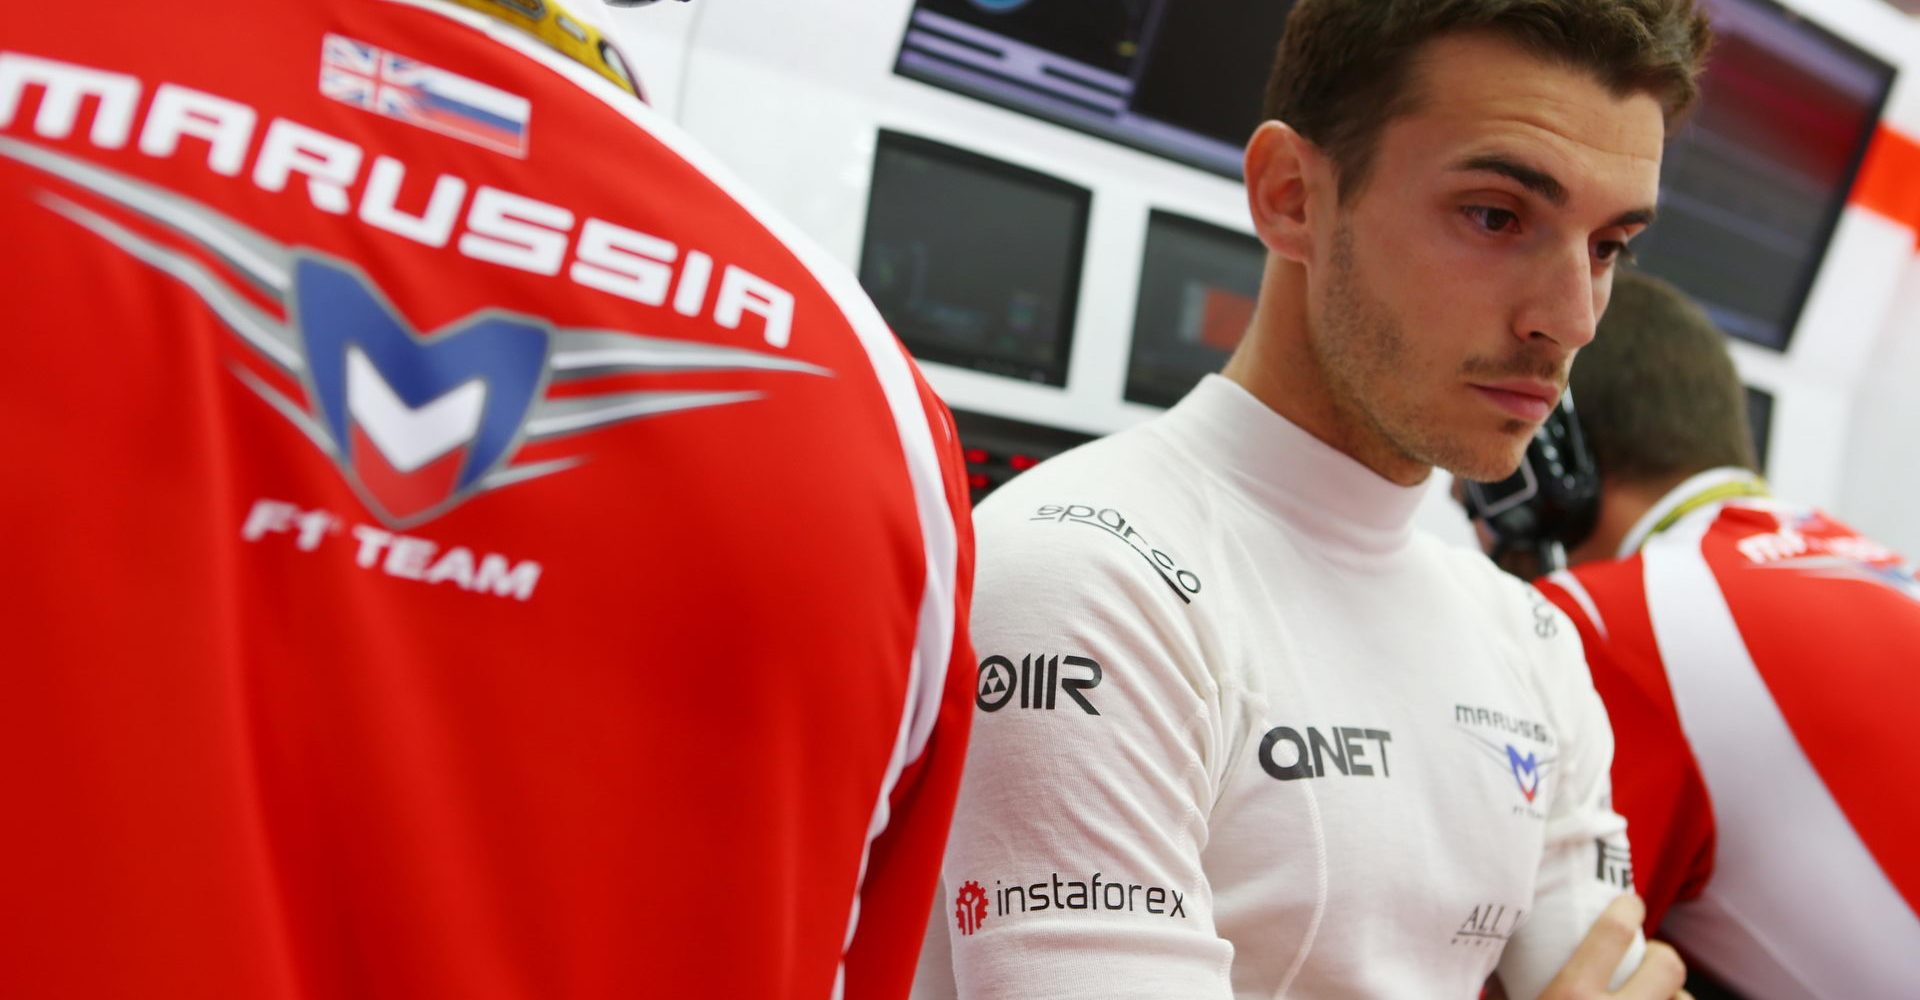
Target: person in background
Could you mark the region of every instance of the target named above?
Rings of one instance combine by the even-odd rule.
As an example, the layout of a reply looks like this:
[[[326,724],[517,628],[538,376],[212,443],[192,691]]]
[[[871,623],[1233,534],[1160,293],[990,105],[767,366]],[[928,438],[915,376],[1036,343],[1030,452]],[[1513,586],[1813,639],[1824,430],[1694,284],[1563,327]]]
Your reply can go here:
[[[303,1000],[904,996],[932,896],[970,724],[973,657],[966,636],[972,553],[963,468],[950,418],[847,272],[769,213],[634,93],[634,82],[591,6],[475,0],[311,0],[187,6],[107,0],[11,10],[0,49],[0,258],[7,363],[0,375],[0,522],[7,530],[0,710],[0,997]]]
[[[1434,467],[1481,479],[1507,476],[1561,393],[1573,355],[1592,339],[1624,246],[1653,220],[1664,137],[1693,100],[1709,29],[1689,0],[1304,0],[1292,11],[1244,176],[1254,227],[1270,253],[1253,325],[1229,364],[1160,418],[1052,459],[1001,488],[979,509],[977,728],[945,866],[947,961],[923,965],[921,995],[1210,998],[1294,996],[1475,997],[1494,974],[1509,997],[1671,997],[1682,983],[1679,961],[1663,946],[1642,950],[1626,899],[1624,822],[1610,807],[1611,731],[1565,616],[1479,555],[1415,533],[1411,521]],[[1602,914],[1615,951],[1575,953]]]
[[[1622,273],[1595,343],[1583,350],[1571,374],[1579,421],[1601,479],[1592,533],[1567,540],[1570,569],[1539,580],[1539,589],[1575,622],[1616,733],[1614,805],[1631,822],[1634,884],[1647,903],[1647,930],[1677,944],[1704,981],[1694,989],[1703,999],[1729,989],[1752,1000],[1907,996],[1920,981],[1920,747],[1908,736],[1920,699],[1920,586],[1898,555],[1817,509],[1775,497],[1757,473],[1741,383],[1723,337],[1704,312],[1658,278]]]

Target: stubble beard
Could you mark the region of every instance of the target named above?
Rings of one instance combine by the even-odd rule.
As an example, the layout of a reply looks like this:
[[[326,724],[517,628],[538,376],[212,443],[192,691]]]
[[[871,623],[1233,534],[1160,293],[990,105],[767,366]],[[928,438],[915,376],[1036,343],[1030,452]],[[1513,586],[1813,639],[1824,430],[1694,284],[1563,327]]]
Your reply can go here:
[[[1342,420],[1350,429],[1349,441],[1367,453],[1352,456],[1378,469],[1370,456],[1441,468],[1470,481],[1498,481],[1514,473],[1522,457],[1532,427],[1524,421],[1509,420],[1499,434],[1478,442],[1444,425],[1442,413],[1424,412],[1419,398],[1405,387],[1432,384],[1437,373],[1412,370],[1417,363],[1402,322],[1369,288],[1355,260],[1351,227],[1343,221],[1334,235],[1324,306],[1308,342]],[[1513,366],[1492,366],[1470,359],[1468,369]]]

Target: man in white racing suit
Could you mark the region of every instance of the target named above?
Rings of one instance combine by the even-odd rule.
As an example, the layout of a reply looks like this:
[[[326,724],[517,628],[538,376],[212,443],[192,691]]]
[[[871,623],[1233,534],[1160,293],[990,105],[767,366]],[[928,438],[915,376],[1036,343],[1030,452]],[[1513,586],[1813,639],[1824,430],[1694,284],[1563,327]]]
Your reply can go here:
[[[1248,204],[1269,259],[1253,324],[1232,362],[1160,419],[1058,457],[1000,490],[978,512],[976,733],[946,858],[943,913],[959,997],[1476,997],[1494,974],[1508,995],[1671,997],[1681,984],[1677,959],[1638,940],[1583,993],[1552,980],[1608,904],[1631,889],[1624,821],[1609,807],[1612,738],[1571,624],[1545,600],[1474,553],[1416,534],[1410,522],[1435,465],[1476,480],[1507,476],[1563,389],[1574,353],[1592,339],[1625,244],[1652,221],[1666,128],[1689,106],[1708,30],[1689,0],[1480,0],[1452,3],[1304,0],[1290,17],[1261,125],[1245,153]],[[943,970],[922,962],[922,996],[941,995]]]

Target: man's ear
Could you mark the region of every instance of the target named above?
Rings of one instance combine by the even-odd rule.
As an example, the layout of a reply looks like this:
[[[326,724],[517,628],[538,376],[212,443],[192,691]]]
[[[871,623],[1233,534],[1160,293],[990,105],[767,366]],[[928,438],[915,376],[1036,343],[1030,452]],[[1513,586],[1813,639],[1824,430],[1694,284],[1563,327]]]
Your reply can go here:
[[[1313,247],[1309,223],[1315,175],[1324,172],[1325,162],[1316,146],[1284,122],[1269,119],[1258,128],[1246,149],[1244,163],[1247,193],[1254,229],[1265,246],[1283,259],[1299,264],[1308,264]]]

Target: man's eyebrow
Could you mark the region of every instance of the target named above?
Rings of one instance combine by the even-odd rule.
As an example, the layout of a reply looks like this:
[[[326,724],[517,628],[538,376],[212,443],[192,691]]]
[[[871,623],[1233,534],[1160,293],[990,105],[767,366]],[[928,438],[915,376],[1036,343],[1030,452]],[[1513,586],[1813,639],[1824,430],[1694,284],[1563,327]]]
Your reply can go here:
[[[1635,226],[1651,226],[1657,217],[1657,210],[1650,207],[1625,212],[1616,217],[1608,224],[1612,227],[1625,228]]]
[[[1454,170],[1464,172],[1482,172],[1493,173],[1515,181],[1530,191],[1544,198],[1556,207],[1565,207],[1570,199],[1566,187],[1547,172],[1498,154],[1487,154],[1468,158],[1455,165]],[[1657,212],[1651,206],[1621,213],[1608,224],[1612,227],[1650,226],[1656,220]]]
[[[1570,199],[1566,187],[1551,175],[1542,170],[1523,164],[1502,155],[1490,154],[1470,157],[1458,163],[1452,168],[1456,171],[1493,173],[1511,179],[1536,194],[1544,198],[1556,207],[1564,207]]]

